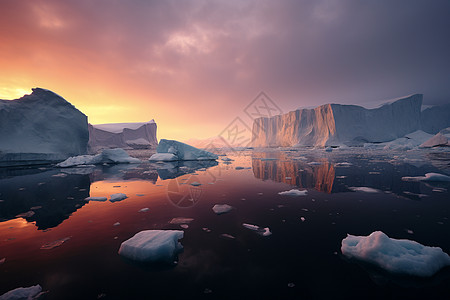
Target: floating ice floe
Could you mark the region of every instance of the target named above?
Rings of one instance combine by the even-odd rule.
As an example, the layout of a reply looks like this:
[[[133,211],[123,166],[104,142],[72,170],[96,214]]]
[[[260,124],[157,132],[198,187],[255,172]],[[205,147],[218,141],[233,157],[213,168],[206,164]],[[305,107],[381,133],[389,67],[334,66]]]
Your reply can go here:
[[[136,234],[131,238],[123,242],[120,247],[118,252],[120,255],[129,259],[141,262],[163,262],[172,263],[176,255],[183,247],[179,241],[184,235],[184,231],[174,230],[145,230]]]
[[[0,300],[29,300],[38,299],[42,294],[42,288],[39,284],[37,285],[25,288],[23,287],[17,288],[13,290],[9,291],[4,294],[0,296]]]
[[[149,208],[143,208],[138,211],[139,212],[145,212],[149,211]]]
[[[165,161],[169,159],[170,161],[195,160],[214,160],[219,159],[217,155],[207,151],[199,149],[178,141],[172,140],[161,139],[157,147],[157,153],[151,156],[149,160],[152,161]]]
[[[84,165],[92,165],[108,163],[118,164],[119,163],[140,163],[141,161],[136,158],[130,157],[126,151],[121,148],[117,148],[113,149],[105,149],[100,153],[96,155],[84,155],[71,157],[62,162],[59,163],[55,166],[64,168],[69,167]]]
[[[2,258],[1,260],[0,258],[0,265],[4,263],[6,260],[6,258]]]
[[[193,186],[199,186],[203,184],[200,183],[195,181],[189,184]]]
[[[40,249],[46,250],[50,250],[60,246],[71,238],[72,237],[68,237],[64,238],[48,243],[41,246]]]
[[[174,218],[168,223],[173,224],[188,224],[190,223],[195,219],[191,218],[178,217]]]
[[[368,236],[357,236],[349,235],[342,240],[341,252],[348,258],[354,258],[358,260],[373,264],[388,271],[393,273],[402,274],[425,277],[431,276],[443,267],[450,265],[450,257],[438,247],[433,247],[425,246],[415,241],[404,239],[393,239],[389,237],[381,231],[376,231]]]
[[[120,222],[117,222],[112,225],[114,226],[120,226]]]
[[[323,163],[319,162],[316,162],[312,161],[314,162],[309,162],[308,165],[320,165]]]
[[[16,215],[17,218],[21,217],[23,218],[27,218],[32,217],[35,213],[34,211],[30,210],[30,211],[18,214],[19,215]]]
[[[225,204],[215,204],[212,209],[215,213],[219,215],[222,214],[226,213],[232,210],[233,208],[232,206]]]
[[[221,234],[220,236],[226,239],[235,239],[235,237],[229,234]]]
[[[306,196],[307,194],[307,190],[303,190],[301,191],[297,189],[292,189],[288,191],[279,192],[278,194],[280,195],[295,196]]]
[[[379,193],[380,191],[380,190],[369,187],[349,187],[350,190],[357,192],[360,191],[358,192],[373,193]]]
[[[127,198],[128,198],[126,194],[122,193],[115,193],[110,196],[110,200],[108,201],[112,202],[116,202],[121,201]]]
[[[83,200],[90,201],[98,201],[103,202],[107,200],[107,197],[88,197]]]
[[[450,181],[450,176],[445,175],[437,173],[426,173],[425,176],[409,177],[402,177],[402,180],[405,181],[441,181],[445,182]]]
[[[340,163],[336,163],[335,166],[344,167],[348,167],[353,165],[352,163],[346,162],[338,162]]]
[[[241,224],[246,228],[254,231],[260,235],[265,236],[269,236],[272,234],[269,228],[267,227],[263,228],[256,225],[245,223]]]
[[[223,161],[227,161],[227,162],[231,161],[235,161],[233,159],[226,157],[222,157],[221,160]]]

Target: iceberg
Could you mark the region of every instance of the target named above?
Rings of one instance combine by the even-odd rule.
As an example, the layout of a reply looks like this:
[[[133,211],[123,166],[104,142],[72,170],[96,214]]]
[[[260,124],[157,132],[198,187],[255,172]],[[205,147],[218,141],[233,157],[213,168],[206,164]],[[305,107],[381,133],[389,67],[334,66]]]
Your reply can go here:
[[[116,202],[121,201],[128,198],[126,195],[127,194],[121,193],[115,193],[110,196],[110,200],[108,201],[112,202]]]
[[[245,223],[241,224],[246,228],[254,231],[260,235],[263,236],[270,236],[272,233],[268,227],[266,227],[264,228],[256,225]]]
[[[144,262],[162,262],[171,263],[179,251],[183,248],[179,240],[183,238],[185,232],[176,230],[145,230],[136,234],[131,238],[123,242],[120,247],[118,253],[122,256],[135,261]]]
[[[6,293],[0,296],[0,300],[29,300],[38,299],[42,294],[42,288],[39,284],[37,285],[25,288],[23,287],[17,288]]]
[[[450,127],[449,127],[442,130],[438,133],[427,140],[420,145],[421,148],[425,148],[440,147],[450,146]]]
[[[178,141],[172,140],[161,139],[157,147],[157,153],[151,156],[149,160],[152,161],[163,161],[169,158],[172,160],[183,160],[187,161],[194,160],[214,160],[219,159],[217,155],[207,151],[196,148]],[[162,156],[161,154],[167,154]],[[173,156],[167,155],[172,154]]]
[[[214,212],[215,213],[219,215],[222,214],[226,213],[232,210],[233,208],[232,206],[225,204],[215,204],[212,209]]]
[[[253,125],[253,133],[254,137],[253,146],[258,147],[294,147],[309,146],[320,147],[345,145],[350,146],[362,146],[366,143],[378,143],[389,142],[421,129],[430,134],[435,134],[440,130],[449,126],[450,114],[446,112],[441,114],[436,114],[437,121],[430,125],[423,125],[427,129],[422,129],[421,110],[423,94],[414,94],[373,109],[368,109],[355,105],[327,104],[311,109],[301,109],[269,118],[263,117],[255,119]],[[427,116],[432,113],[424,111]]]
[[[120,163],[141,163],[140,159],[130,157],[126,151],[120,148],[114,149],[105,149],[100,153],[96,155],[85,155],[70,157],[64,161],[57,164],[56,166],[64,168],[78,166],[89,165],[93,165],[107,163],[111,163],[115,164]]]
[[[89,135],[87,117],[62,97],[48,90],[40,88],[33,88],[31,94],[15,100],[0,100],[0,155],[0,166],[37,164],[63,160],[71,156],[86,154]]]
[[[341,252],[344,256],[355,259],[375,265],[389,272],[414,276],[427,277],[431,276],[444,267],[450,265],[450,257],[438,247],[433,247],[425,246],[415,241],[404,239],[393,239],[389,237],[381,231],[376,231],[367,236],[357,236],[349,235],[342,240]]]
[[[360,191],[358,192],[373,193],[379,193],[380,191],[380,190],[369,187],[349,187],[350,190],[357,192]]]
[[[93,125],[89,124],[89,140],[88,147],[90,153],[96,153],[103,149],[113,148],[136,149],[147,149],[154,148],[158,144],[156,135],[157,131],[157,126],[154,120],[148,122],[128,123],[114,123]]]
[[[425,176],[409,177],[402,177],[402,180],[405,181],[429,181],[446,182],[450,181],[450,176],[444,175],[445,174],[433,173],[426,173]]]

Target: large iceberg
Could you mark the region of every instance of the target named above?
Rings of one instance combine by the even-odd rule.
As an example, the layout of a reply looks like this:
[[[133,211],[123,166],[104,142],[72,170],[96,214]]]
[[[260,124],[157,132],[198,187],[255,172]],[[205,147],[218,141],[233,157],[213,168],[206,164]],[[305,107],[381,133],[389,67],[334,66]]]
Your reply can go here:
[[[361,146],[365,143],[376,143],[389,142],[421,129],[421,109],[423,96],[419,93],[396,100],[374,109],[367,109],[363,107],[354,105],[328,104],[311,109],[301,109],[269,118],[265,117],[255,119],[253,125],[254,140],[253,145],[259,147],[272,147],[315,146],[319,147],[340,145]],[[450,126],[440,127],[447,123],[450,118],[450,114],[444,112],[437,117],[443,122],[434,122],[432,126],[427,124],[427,133],[434,134],[441,129]]]
[[[138,163],[142,162],[138,159],[129,156],[126,151],[120,148],[114,149],[105,149],[100,153],[96,155],[83,155],[79,156],[71,157],[62,162],[59,163],[55,166],[60,167],[70,167],[82,165],[91,165],[107,163],[115,164],[118,163]]]
[[[178,141],[172,140],[161,139],[157,147],[157,153],[151,156],[149,160],[152,161],[166,161],[183,160],[187,161],[192,160],[215,160],[219,158],[216,154],[203,150],[194,147]]]
[[[89,124],[89,152],[96,153],[101,149],[110,148],[139,149],[149,149],[154,147],[158,144],[156,134],[157,130],[157,126],[154,120],[148,122],[130,123],[114,123],[93,125]]]
[[[39,163],[62,160],[75,155],[81,155],[86,153],[89,136],[87,118],[84,114],[60,96],[48,90],[40,88],[33,88],[31,94],[15,100],[0,100],[0,165],[13,165]]]
[[[348,258],[352,258],[372,264],[393,273],[402,274],[425,277],[431,276],[444,267],[450,265],[450,257],[438,247],[431,247],[422,245],[414,241],[403,239],[393,239],[389,237],[381,231],[376,231],[367,236],[357,236],[349,235],[342,240],[341,252]]]
[[[162,262],[171,263],[179,251],[183,248],[179,240],[183,238],[185,232],[177,230],[146,230],[138,233],[131,238],[122,243],[118,252],[121,255],[129,259],[141,262]]]

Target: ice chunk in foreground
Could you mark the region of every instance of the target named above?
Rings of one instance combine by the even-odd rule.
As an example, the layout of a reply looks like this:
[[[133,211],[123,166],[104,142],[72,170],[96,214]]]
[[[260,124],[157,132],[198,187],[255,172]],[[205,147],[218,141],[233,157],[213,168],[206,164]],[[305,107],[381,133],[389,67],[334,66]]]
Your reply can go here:
[[[10,291],[0,296],[0,300],[31,300],[36,299],[40,296],[42,291],[42,288],[39,284],[37,285],[25,288],[21,287]]]
[[[357,191],[369,193],[379,193],[380,191],[380,190],[368,187],[349,187],[350,190],[357,192]]]
[[[278,194],[280,195],[295,196],[306,196],[307,194],[307,190],[303,190],[301,191],[297,189],[292,189],[288,191],[279,192]]]
[[[437,173],[426,173],[425,176],[409,177],[402,177],[402,180],[405,181],[444,181],[442,182],[450,181],[450,176],[445,175]]]
[[[71,157],[62,162],[59,163],[55,166],[60,167],[70,167],[82,165],[92,165],[106,163],[140,163],[141,161],[136,158],[130,157],[126,151],[120,148],[113,149],[104,149],[100,154],[94,155],[84,155]]]
[[[172,140],[161,139],[157,147],[157,153],[153,155],[149,160],[163,160],[168,159],[169,155],[162,156],[159,154],[171,154],[177,158],[172,160],[214,160],[219,159],[217,155],[207,151],[199,149],[178,141]]]
[[[265,236],[270,236],[272,234],[269,228],[268,227],[264,228],[260,227],[256,225],[244,223],[242,225],[246,228],[252,230],[256,232],[260,235]]]
[[[228,212],[232,210],[233,208],[232,206],[225,204],[217,204],[213,206],[212,210],[217,214],[223,214]]]
[[[431,247],[422,245],[415,241],[403,239],[401,240],[389,238],[387,235],[380,231],[376,231],[368,236],[357,236],[349,235],[342,240],[341,252],[348,258],[353,258],[376,265],[390,272],[394,273],[425,277],[431,276],[444,266],[450,265],[450,257],[438,247]]]
[[[440,132],[430,138],[420,145],[420,147],[427,148],[442,146],[450,146],[450,127],[440,131]]]
[[[145,230],[136,234],[131,238],[122,243],[118,252],[120,255],[132,260],[143,262],[172,262],[176,254],[183,248],[181,244],[178,240],[183,238],[185,232],[176,230]]]
[[[123,200],[129,197],[126,196],[126,194],[120,193],[116,193],[111,195],[110,202],[115,202]]]

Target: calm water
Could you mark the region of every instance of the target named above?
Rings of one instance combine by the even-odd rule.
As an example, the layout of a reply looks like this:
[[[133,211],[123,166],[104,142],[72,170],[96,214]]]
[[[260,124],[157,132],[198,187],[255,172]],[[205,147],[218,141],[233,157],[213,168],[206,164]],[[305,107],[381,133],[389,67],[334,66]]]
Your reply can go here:
[[[327,152],[320,150],[287,150],[229,152],[228,157],[235,160],[230,163],[221,161],[204,163],[119,165],[84,168],[60,169],[49,167],[0,169],[0,259],[7,258],[0,266],[0,295],[14,288],[40,284],[47,292],[46,299],[336,299],[447,299],[450,292],[450,271],[447,267],[431,278],[423,279],[389,275],[375,268],[346,260],[340,253],[341,240],[348,234],[367,235],[376,230],[382,230],[391,237],[411,239],[426,245],[438,246],[450,254],[450,196],[448,183],[402,182],[401,176],[422,176],[428,172],[450,174],[450,152],[411,151],[386,154],[380,151],[351,150]],[[184,229],[185,235],[181,241],[185,250],[178,255],[178,264],[173,266],[136,264],[116,254],[121,243],[140,231],[149,229]],[[129,198],[119,202],[83,201],[87,196],[108,197],[114,193],[125,193]],[[273,235],[265,237],[243,227],[242,222],[271,228]],[[298,197],[282,196],[277,193],[293,188],[308,189],[308,195]],[[217,216],[211,209],[214,204],[229,204],[235,208],[229,213]],[[194,218],[187,229],[169,222],[175,217]],[[348,188],[362,186],[378,189],[378,193],[353,192]],[[40,249],[44,245],[64,239],[59,246],[52,249]],[[143,208],[150,208],[145,212],[138,212]],[[193,187],[192,182],[202,183]]]

